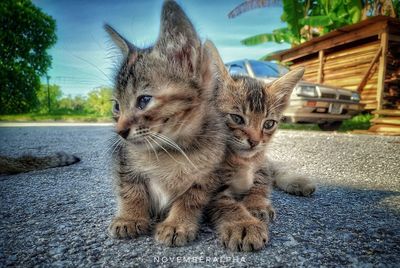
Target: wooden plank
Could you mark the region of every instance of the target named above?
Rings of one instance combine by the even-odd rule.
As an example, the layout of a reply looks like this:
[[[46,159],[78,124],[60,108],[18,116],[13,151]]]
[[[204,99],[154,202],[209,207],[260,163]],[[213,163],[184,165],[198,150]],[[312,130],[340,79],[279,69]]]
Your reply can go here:
[[[380,55],[382,55],[382,46],[381,46],[376,53],[376,54],[370,64],[357,89],[358,92],[361,92],[366,84],[371,73],[372,68],[373,68],[377,61]]]
[[[385,109],[381,110],[373,111],[372,114],[378,115],[395,116],[400,116],[400,110],[394,110]]]
[[[377,132],[366,130],[354,130],[349,133],[354,134],[359,134],[372,135],[389,136],[399,136],[400,134],[400,133],[396,132]]]
[[[369,121],[375,124],[383,124],[396,125],[400,125],[400,117],[381,117],[379,118],[375,118]]]
[[[315,53],[320,50],[330,48],[348,43],[365,38],[377,35],[382,32],[386,28],[387,24],[385,21],[384,23],[380,23],[371,25],[370,27],[362,28],[349,32],[343,32],[339,34],[334,38],[326,39],[320,42],[313,45],[306,46],[296,49],[292,49],[288,51],[280,57],[282,62],[288,62],[302,57],[311,54]]]
[[[337,79],[331,78],[327,76],[325,78],[325,84],[344,84],[359,84],[361,79],[362,78],[356,77],[349,78],[343,79]]]
[[[377,109],[376,108],[376,104],[368,104],[364,106],[364,110],[369,110],[369,111]]]
[[[318,70],[317,83],[322,84],[323,82],[323,74],[324,58],[324,50],[320,50],[319,53],[319,63]]]
[[[362,95],[361,98],[362,101],[369,101],[374,100],[375,102],[376,98],[376,95],[375,94],[370,96],[366,95]]]
[[[325,74],[326,79],[339,79],[352,78],[350,79],[357,78],[360,82],[362,78],[362,77],[365,72],[362,70],[357,69],[359,68],[350,68],[350,70],[347,70],[344,68],[340,69],[339,68],[336,72],[334,71],[330,71],[326,73]]]
[[[376,90],[369,90],[367,91],[363,91],[361,94],[361,96],[375,96],[376,94]]]
[[[357,67],[356,69],[362,70],[362,69],[366,70],[369,66],[373,57],[371,56],[372,57],[364,58],[364,60],[360,59],[355,59],[351,61],[331,62],[325,61],[324,72],[331,71],[335,71],[339,70],[346,71],[345,67],[346,68],[353,67]]]
[[[363,100],[363,98],[360,102],[360,103],[367,104],[376,104],[377,103],[376,100]]]
[[[388,30],[386,27],[385,29],[380,36],[381,40],[381,45],[382,51],[379,64],[378,74],[377,95],[377,110],[381,110],[382,108],[383,97],[384,87],[385,78],[387,61],[388,45]]]
[[[333,31],[320,37],[314,38],[291,49],[277,53],[270,58],[280,61],[292,61],[287,59],[290,59],[289,52],[292,56],[297,54],[301,51],[308,47],[308,48],[312,47],[312,50],[308,49],[309,53],[313,53],[322,49],[326,49],[325,47],[317,48],[317,45],[325,42],[328,40],[335,39],[344,34],[353,32],[357,31],[361,29],[371,29],[368,31],[366,31],[368,36],[375,35],[378,35],[381,31],[388,23],[397,25],[399,24],[397,20],[386,16],[376,16],[367,19],[358,23],[343,27],[339,29]],[[358,39],[366,38],[367,36],[362,36]],[[299,54],[299,58],[300,57],[304,56]]]
[[[359,55],[363,55],[367,53],[375,53],[376,51],[380,46],[380,41],[378,40],[376,41],[372,41],[367,43],[363,45],[359,45],[355,47],[351,47],[333,52],[326,55],[327,59],[333,59],[345,57],[347,58],[350,55],[358,56]]]
[[[370,131],[381,132],[395,132],[400,134],[400,126],[395,125],[383,124],[372,125],[368,130]]]

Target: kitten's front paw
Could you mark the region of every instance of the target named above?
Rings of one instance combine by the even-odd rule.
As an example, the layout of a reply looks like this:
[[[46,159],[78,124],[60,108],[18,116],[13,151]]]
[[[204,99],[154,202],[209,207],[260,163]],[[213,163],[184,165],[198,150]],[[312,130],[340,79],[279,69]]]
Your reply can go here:
[[[192,241],[196,238],[198,230],[198,226],[194,224],[190,223],[178,223],[171,221],[165,221],[157,225],[155,235],[155,239],[159,242],[165,245],[170,246],[182,246]]]
[[[255,220],[232,222],[228,223],[222,225],[219,232],[220,238],[224,246],[229,249],[233,251],[254,251],[262,249],[268,240],[268,234],[267,225],[263,222],[257,219],[253,219]]]
[[[133,238],[143,234],[147,233],[149,229],[149,220],[142,218],[144,219],[127,219],[119,217],[115,217],[117,218],[114,218],[108,229],[110,235],[114,238]]]
[[[269,223],[274,221],[276,217],[276,214],[274,208],[270,205],[266,205],[268,206],[260,207],[248,208],[248,211],[255,217],[264,222]]]
[[[300,196],[309,196],[314,193],[316,189],[316,185],[313,183],[309,181],[304,181],[300,180],[297,182],[293,182],[288,185],[286,191],[288,193]]]

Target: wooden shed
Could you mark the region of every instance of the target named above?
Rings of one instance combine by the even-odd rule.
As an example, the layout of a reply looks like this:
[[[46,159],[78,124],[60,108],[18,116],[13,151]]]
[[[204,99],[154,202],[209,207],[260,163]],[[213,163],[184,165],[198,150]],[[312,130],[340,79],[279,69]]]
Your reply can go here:
[[[370,111],[377,116],[370,122],[374,123],[368,131],[383,132],[390,134],[400,134],[400,20],[385,16],[376,16],[355,24],[338,29],[320,37],[316,38],[285,51],[272,55],[270,58],[286,63],[292,63],[292,67],[305,66],[306,70],[304,79],[311,82],[346,88],[354,91],[358,91],[361,95],[361,103],[365,104],[365,110]]]

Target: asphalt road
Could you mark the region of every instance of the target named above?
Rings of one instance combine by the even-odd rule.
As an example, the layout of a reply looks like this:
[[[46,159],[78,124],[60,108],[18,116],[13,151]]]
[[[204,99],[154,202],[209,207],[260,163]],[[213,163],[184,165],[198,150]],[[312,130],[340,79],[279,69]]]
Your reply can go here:
[[[44,154],[57,151],[73,152],[83,160],[77,165],[10,176],[0,176],[0,266],[41,266],[84,267],[101,266],[105,267],[160,266],[204,267],[221,266],[275,267],[282,266],[331,267],[336,266],[376,267],[398,267],[400,260],[400,138],[311,132],[280,131],[269,150],[272,158],[288,162],[295,169],[314,177],[319,187],[314,196],[310,198],[295,197],[275,190],[272,197],[277,213],[277,220],[270,227],[271,240],[264,250],[256,253],[234,253],[226,251],[219,243],[212,229],[204,225],[198,239],[190,245],[180,248],[168,248],[156,244],[151,235],[137,239],[120,241],[109,238],[106,229],[114,213],[115,205],[109,166],[109,157],[105,150],[111,128],[104,126],[95,127],[81,126],[46,127],[0,127],[0,153],[17,156],[23,153]]]

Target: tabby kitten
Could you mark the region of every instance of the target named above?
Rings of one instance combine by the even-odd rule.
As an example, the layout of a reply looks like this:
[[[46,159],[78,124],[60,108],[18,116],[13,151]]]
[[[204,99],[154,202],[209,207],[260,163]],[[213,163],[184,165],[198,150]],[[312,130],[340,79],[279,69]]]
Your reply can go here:
[[[212,201],[210,212],[211,218],[215,225],[221,239],[225,246],[232,250],[249,251],[262,249],[268,238],[268,220],[274,217],[274,211],[268,199],[272,181],[276,180],[288,185],[296,185],[300,182],[305,182],[299,187],[309,185],[310,181],[301,177],[290,176],[285,172],[278,169],[267,160],[265,155],[267,146],[288,103],[292,90],[303,75],[305,69],[297,69],[292,71],[270,84],[245,76],[230,76],[225,67],[215,47],[211,41],[207,41],[205,45],[212,55],[220,75],[219,91],[217,98],[218,109],[225,115],[226,124],[230,130],[225,160],[221,165],[218,176],[224,181],[225,186]],[[285,187],[287,191],[293,188]]]
[[[161,217],[162,221],[155,226],[155,239],[161,243],[170,246],[182,246],[195,238],[198,231],[198,225],[204,206],[209,203],[210,193],[216,189],[216,178],[212,175],[225,154],[226,127],[214,104],[215,80],[212,59],[201,42],[193,26],[181,8],[173,1],[165,1],[162,10],[160,35],[154,47],[139,49],[129,42],[108,25],[104,27],[115,43],[122,51],[125,57],[122,65],[117,74],[114,94],[115,102],[114,107],[115,129],[119,136],[119,145],[114,155],[114,175],[118,205],[116,214],[109,227],[109,232],[113,237],[122,238],[135,237],[149,231],[151,223]]]
[[[80,161],[80,159],[73,155],[61,152],[55,154],[41,157],[26,155],[16,158],[4,156],[0,156],[0,174],[14,174],[32,171],[58,167],[71,165]]]

